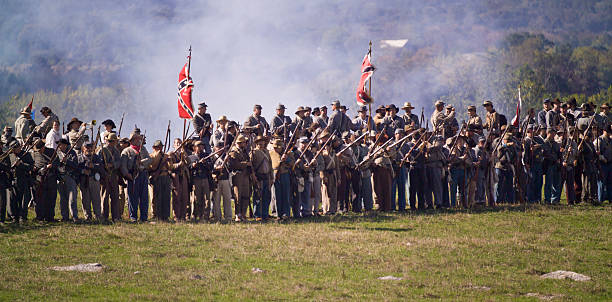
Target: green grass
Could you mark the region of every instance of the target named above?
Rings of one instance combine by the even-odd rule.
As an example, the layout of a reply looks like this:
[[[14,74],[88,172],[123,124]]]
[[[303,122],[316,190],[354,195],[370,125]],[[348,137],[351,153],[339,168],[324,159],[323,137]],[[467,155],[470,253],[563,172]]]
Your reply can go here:
[[[283,223],[205,224],[177,223],[95,225],[91,224],[39,224],[31,222],[24,226],[0,225],[0,300],[350,300],[411,300],[432,299],[475,300],[538,300],[525,294],[560,295],[556,300],[611,300],[612,280],[612,205],[596,207],[590,205],[522,208],[517,206],[506,206],[494,210],[429,212],[418,214],[376,214],[365,216],[352,214]],[[54,272],[48,267],[98,262],[107,267],[100,273]],[[540,275],[554,270],[570,270],[593,277],[589,282],[541,279]],[[402,281],[383,281],[376,278],[389,275],[403,277]],[[264,273],[252,274],[253,267],[264,269]]]

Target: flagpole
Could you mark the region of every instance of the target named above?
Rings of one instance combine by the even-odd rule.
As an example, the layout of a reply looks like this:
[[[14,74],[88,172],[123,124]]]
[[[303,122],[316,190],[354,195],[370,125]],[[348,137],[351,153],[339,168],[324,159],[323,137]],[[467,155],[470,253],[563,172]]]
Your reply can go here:
[[[187,73],[186,75],[189,80],[190,76],[190,65],[192,48],[190,44],[189,50],[188,61],[188,66]],[[186,137],[186,118],[184,118],[183,121],[184,121],[183,126],[183,130],[182,139],[183,143]]]
[[[368,102],[369,110],[369,117],[367,123],[367,130],[370,131],[370,125],[372,120],[372,116],[371,105],[373,101],[372,100],[371,95],[372,97],[371,88],[372,90],[371,85],[372,83],[373,73],[369,80],[369,84],[368,93],[370,100],[370,102]],[[370,61],[371,62],[372,45],[372,41],[370,39],[369,43],[369,47]],[[364,142],[367,142],[365,136],[364,138]]]

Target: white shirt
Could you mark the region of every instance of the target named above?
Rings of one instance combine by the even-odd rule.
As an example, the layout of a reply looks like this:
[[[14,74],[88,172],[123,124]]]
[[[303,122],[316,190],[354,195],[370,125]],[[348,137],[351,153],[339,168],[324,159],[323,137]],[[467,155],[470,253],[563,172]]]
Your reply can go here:
[[[51,148],[54,149],[57,147],[57,143],[62,137],[60,131],[56,131],[53,129],[51,129],[47,134],[45,140],[45,145],[47,148]]]

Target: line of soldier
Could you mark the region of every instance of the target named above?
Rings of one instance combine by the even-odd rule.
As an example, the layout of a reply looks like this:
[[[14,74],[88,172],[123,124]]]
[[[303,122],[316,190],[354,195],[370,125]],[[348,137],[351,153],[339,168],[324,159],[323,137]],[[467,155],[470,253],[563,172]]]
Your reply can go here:
[[[58,117],[46,106],[40,110],[45,119],[38,125],[32,120],[29,108],[25,107],[15,124],[15,136],[7,126],[2,136],[0,220],[4,221],[6,211],[11,221],[26,221],[29,206],[34,205],[37,220],[54,221],[57,194],[62,221],[80,221],[76,194],[81,196],[85,220],[120,221],[127,202],[129,221],[148,221],[150,199],[153,219],[182,221],[221,220],[245,221],[250,216],[259,221],[335,214],[343,212],[420,210],[437,208],[491,206],[502,203],[534,203],[559,204],[564,185],[568,203],[610,201],[612,196],[612,163],[611,116],[606,103],[596,115],[592,104],[583,104],[579,110],[574,99],[563,104],[557,99],[545,99],[541,111],[530,110],[519,126],[510,125],[503,115],[496,112],[490,100],[483,103],[486,113],[484,121],[477,115],[475,106],[468,106],[467,122],[458,123],[453,106],[437,101],[430,121],[411,112],[415,108],[407,101],[401,109],[394,105],[378,106],[372,118],[364,105],[352,120],[347,114],[348,109],[337,100],[331,104],[331,114],[327,116],[327,106],[313,108],[298,106],[293,119],[285,114],[286,107],[279,104],[270,125],[262,115],[262,106],[254,105],[253,112],[242,125],[222,115],[214,124],[205,103],[201,103],[193,119],[194,133],[184,140],[175,138],[172,151],[159,140],[153,143],[151,153],[146,148],[146,138],[136,127],[128,137],[118,138],[113,120],[103,121],[105,130],[90,138],[84,133],[90,126],[74,117],[68,124],[68,132],[62,133]]]

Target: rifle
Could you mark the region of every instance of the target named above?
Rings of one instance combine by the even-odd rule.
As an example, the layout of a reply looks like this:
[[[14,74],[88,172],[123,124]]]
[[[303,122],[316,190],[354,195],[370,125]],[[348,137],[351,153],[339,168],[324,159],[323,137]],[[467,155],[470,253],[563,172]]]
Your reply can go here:
[[[425,136],[424,133],[423,135],[419,137],[419,138],[411,148],[405,155],[400,163],[400,167],[402,167],[404,163],[405,162],[407,161],[410,155],[417,146],[418,146]],[[421,129],[417,130],[415,132],[411,133],[411,135],[415,133],[417,131],[420,132]]]
[[[165,138],[164,143],[163,153],[166,153],[168,149],[169,142],[170,136],[170,129],[171,121],[169,120],[167,129]]]
[[[358,138],[356,139],[348,145],[338,152],[337,151],[336,155],[340,155],[341,154],[351,147],[356,143],[361,140],[364,136],[368,134],[367,132],[363,134]]]
[[[123,112],[120,123],[118,131],[117,136],[120,137],[120,135],[124,119],[125,113],[126,112]]]
[[[312,159],[308,164],[308,165],[312,165],[316,159],[325,148],[332,139],[334,136],[336,132],[336,130],[334,130],[330,136],[326,141],[321,147]]]
[[[142,136],[141,141],[139,145],[139,151],[135,158],[135,167],[134,167],[136,171],[135,175],[134,175],[132,180],[135,181],[139,174],[140,174],[140,170],[138,166],[140,163],[141,158],[142,148],[146,135],[146,129],[144,133]]]
[[[98,126],[93,148],[95,153],[95,149],[96,151],[98,141],[101,140],[100,133],[100,126]],[[93,131],[93,126],[92,128],[92,133]],[[93,140],[93,136],[92,134],[92,138]]]
[[[423,123],[425,119],[424,118],[424,107],[422,107],[422,109],[420,119],[419,128],[423,127],[422,126],[422,122]]]
[[[314,141],[316,141],[318,137],[322,131],[318,131],[313,139],[311,139],[311,140],[305,148],[304,150],[299,156],[296,160],[292,168],[292,170],[295,169],[296,166],[301,159],[304,155],[307,150],[309,150],[310,146],[312,145]]]
[[[463,132],[464,127],[466,127],[466,124],[463,120],[462,125],[462,127],[461,127],[456,135],[455,134],[454,140],[451,146],[450,153],[449,151],[449,156],[452,156],[453,153],[456,148],[457,143],[458,139],[461,134],[462,130]]]
[[[580,150],[585,139],[586,134],[587,134],[591,127],[595,118],[595,113],[591,118],[591,119],[588,125],[586,130],[583,133],[583,137],[582,137],[577,149]]]

